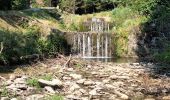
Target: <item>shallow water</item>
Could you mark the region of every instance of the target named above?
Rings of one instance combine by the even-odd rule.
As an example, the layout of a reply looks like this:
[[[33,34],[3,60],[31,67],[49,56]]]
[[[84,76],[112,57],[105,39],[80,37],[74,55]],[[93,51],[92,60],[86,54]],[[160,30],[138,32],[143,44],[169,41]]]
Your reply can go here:
[[[138,59],[136,58],[80,58],[87,61],[94,61],[107,62],[121,63],[133,63],[138,62]]]

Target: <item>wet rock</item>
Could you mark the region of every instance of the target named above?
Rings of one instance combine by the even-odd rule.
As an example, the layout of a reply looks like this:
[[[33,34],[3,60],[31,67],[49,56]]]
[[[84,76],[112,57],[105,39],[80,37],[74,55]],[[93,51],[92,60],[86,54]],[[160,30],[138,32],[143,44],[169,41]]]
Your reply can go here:
[[[53,88],[49,86],[45,86],[44,88],[46,88],[44,89],[50,93],[55,94],[55,92]]]
[[[76,74],[70,74],[70,78],[71,77],[74,79],[82,79],[82,75]]]
[[[54,87],[59,86],[57,87],[62,87],[63,83],[58,79],[53,79],[52,81],[42,80],[44,79],[39,79],[38,81],[41,86],[50,86]]]

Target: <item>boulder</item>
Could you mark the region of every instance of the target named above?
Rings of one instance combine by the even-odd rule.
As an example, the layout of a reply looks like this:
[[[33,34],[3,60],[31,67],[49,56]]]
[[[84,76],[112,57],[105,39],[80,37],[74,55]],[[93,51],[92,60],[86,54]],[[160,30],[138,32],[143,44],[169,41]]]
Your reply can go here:
[[[63,83],[58,79],[53,79],[52,81],[48,81],[43,79],[39,79],[38,81],[41,86],[45,86],[58,87],[62,87],[63,85]]]

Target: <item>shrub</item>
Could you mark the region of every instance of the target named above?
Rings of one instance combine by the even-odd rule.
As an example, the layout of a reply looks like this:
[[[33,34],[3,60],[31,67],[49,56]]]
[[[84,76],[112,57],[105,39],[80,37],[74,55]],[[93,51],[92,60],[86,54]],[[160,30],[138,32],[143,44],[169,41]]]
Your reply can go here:
[[[16,63],[22,60],[24,61],[25,58],[27,63],[28,61],[33,59],[27,59],[27,56],[35,54],[40,55],[47,55],[47,56],[51,54],[57,53],[61,53],[65,54],[69,49],[67,43],[67,42],[63,36],[61,36],[57,33],[52,33],[47,37],[43,37],[40,35],[39,28],[35,27],[32,27],[28,29],[27,32],[10,32],[7,30],[0,30],[0,42],[4,43],[3,44],[3,50],[0,55],[0,62],[7,63]]]

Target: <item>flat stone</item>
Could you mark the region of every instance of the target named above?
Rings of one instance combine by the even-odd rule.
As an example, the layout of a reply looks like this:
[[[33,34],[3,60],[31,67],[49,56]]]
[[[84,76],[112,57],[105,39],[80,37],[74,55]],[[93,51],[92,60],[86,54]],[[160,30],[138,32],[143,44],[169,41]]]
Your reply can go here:
[[[55,94],[55,92],[53,88],[49,86],[46,86],[44,87],[45,89],[46,90],[50,93]]]
[[[90,80],[88,80],[84,82],[84,85],[87,85],[85,86],[90,85],[94,85],[96,83]]]
[[[74,79],[82,79],[82,75],[76,74],[70,74],[70,78],[71,77]]]
[[[44,79],[39,79],[38,81],[40,85],[47,86],[57,87],[56,86],[60,87],[64,84],[58,79],[53,79],[52,81],[42,80]]]
[[[82,84],[87,80],[85,79],[81,79],[79,80],[75,83]]]

